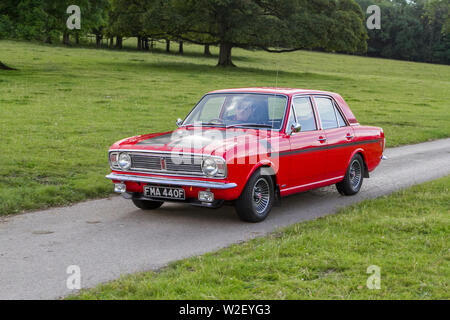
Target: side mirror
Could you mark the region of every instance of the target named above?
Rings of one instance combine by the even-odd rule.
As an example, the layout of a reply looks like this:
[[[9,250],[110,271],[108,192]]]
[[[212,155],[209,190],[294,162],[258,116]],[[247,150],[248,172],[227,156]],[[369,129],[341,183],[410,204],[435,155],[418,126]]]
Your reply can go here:
[[[297,123],[293,123],[290,128],[289,136],[290,135],[291,135],[295,133],[297,133],[301,131],[301,124]]]
[[[293,133],[297,133],[301,131],[301,124],[297,123],[294,123],[291,128]]]
[[[176,120],[176,123],[177,127],[181,127],[183,123],[183,120],[179,118]]]

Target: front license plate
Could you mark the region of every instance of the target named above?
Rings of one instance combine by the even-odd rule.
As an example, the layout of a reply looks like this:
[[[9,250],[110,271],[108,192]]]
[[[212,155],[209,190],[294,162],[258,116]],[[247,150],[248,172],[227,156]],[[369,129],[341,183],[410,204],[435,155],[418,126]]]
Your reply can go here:
[[[184,189],[180,188],[161,187],[155,186],[144,186],[144,195],[145,197],[161,199],[183,200],[185,200],[185,193]]]

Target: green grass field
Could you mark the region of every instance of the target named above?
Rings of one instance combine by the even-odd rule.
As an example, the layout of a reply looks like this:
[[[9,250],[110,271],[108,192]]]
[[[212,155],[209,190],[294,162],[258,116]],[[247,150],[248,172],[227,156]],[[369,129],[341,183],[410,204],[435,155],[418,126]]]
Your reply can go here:
[[[450,237],[450,201],[449,196],[450,176],[415,187],[382,198],[366,201],[341,210],[338,214],[294,225],[262,238],[258,238],[245,243],[232,246],[213,253],[176,262],[157,272],[148,272],[123,277],[118,280],[82,292],[77,296],[68,297],[75,299],[374,299],[450,299]],[[368,277],[367,268],[373,265],[380,267],[381,289],[369,290],[366,285]]]
[[[450,66],[434,65],[301,51],[293,53],[279,54],[234,49],[234,62],[240,68],[224,69],[215,67],[218,57],[206,58],[201,55],[202,47],[186,45],[184,56],[162,53],[161,48],[155,52],[120,51],[56,47],[20,42],[0,41],[0,60],[20,71],[0,71],[0,148],[2,155],[0,170],[0,215],[57,205],[64,205],[85,199],[106,196],[111,193],[112,186],[103,176],[108,173],[107,150],[113,142],[129,136],[173,129],[176,118],[185,116],[202,95],[210,90],[233,87],[270,86],[296,87],[336,91],[343,95],[362,124],[376,125],[384,128],[389,146],[420,142],[450,136],[449,98],[450,94]]]

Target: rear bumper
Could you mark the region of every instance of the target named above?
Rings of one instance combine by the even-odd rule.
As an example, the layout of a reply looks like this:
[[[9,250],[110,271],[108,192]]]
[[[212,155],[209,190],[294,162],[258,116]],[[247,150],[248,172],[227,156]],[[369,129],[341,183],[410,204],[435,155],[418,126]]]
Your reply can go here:
[[[237,183],[227,183],[211,181],[190,180],[180,179],[161,178],[140,176],[121,174],[115,174],[113,173],[106,176],[106,178],[114,181],[127,182],[133,182],[155,184],[161,185],[176,186],[183,186],[200,188],[204,188],[221,190],[225,190],[232,189],[237,187]]]

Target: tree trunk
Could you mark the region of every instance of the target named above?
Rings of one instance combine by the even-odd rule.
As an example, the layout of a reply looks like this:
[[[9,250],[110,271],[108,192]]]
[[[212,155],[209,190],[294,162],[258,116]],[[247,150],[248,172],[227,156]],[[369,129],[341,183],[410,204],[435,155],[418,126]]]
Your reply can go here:
[[[116,39],[116,48],[121,49],[122,49],[122,48],[123,44],[122,46],[123,41],[122,37],[117,36]]]
[[[96,47],[99,48],[101,47],[102,35],[98,34],[96,34]]]
[[[210,45],[205,45],[204,48],[204,55],[206,56],[210,56],[212,55],[210,49]]]
[[[109,42],[109,47],[112,48],[114,47],[114,37],[110,37]]]
[[[65,32],[63,35],[63,41],[62,41],[64,45],[70,46],[70,36],[69,34]]]
[[[166,52],[170,53],[170,40],[166,39]]]
[[[228,67],[232,67],[236,66],[232,63],[232,44],[228,43],[221,43],[220,46],[220,50],[219,57],[218,66]]]
[[[145,37],[142,42],[142,48],[146,51],[150,50],[150,48],[148,44],[148,39],[149,38]]]
[[[137,49],[140,50],[142,49],[142,41],[140,36],[138,36],[137,39]]]
[[[16,69],[9,67],[4,64],[0,61],[0,69],[3,70],[16,70]]]
[[[184,45],[183,41],[180,41],[179,44],[179,54],[183,54],[184,52]]]
[[[150,42],[150,48],[153,49],[154,49],[155,43],[154,44],[154,39],[151,39]]]

